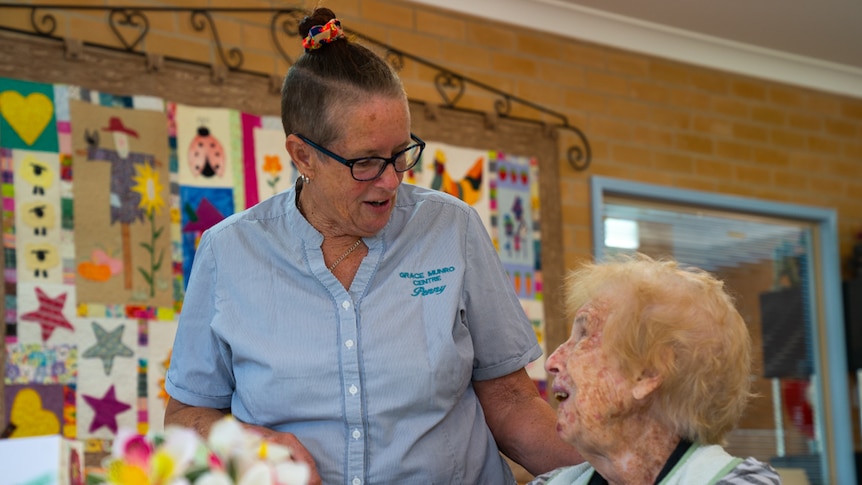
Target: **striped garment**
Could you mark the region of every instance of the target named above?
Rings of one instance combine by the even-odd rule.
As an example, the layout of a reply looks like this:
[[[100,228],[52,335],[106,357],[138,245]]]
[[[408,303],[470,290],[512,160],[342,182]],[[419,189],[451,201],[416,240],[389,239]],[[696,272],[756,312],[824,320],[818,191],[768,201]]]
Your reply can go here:
[[[781,482],[780,478],[776,471],[769,465],[754,458],[750,457],[743,461],[729,473],[716,482],[716,485],[749,485],[753,484],[774,485],[779,485]]]
[[[720,447],[715,445],[709,446],[694,445],[659,485],[677,484],[682,485],[780,485],[781,481],[776,471],[769,465],[751,457],[744,460],[730,456]],[[589,485],[607,482],[600,477],[593,477],[595,470],[587,462],[579,465],[558,469],[538,476],[527,485]],[[715,470],[720,470],[717,475]]]

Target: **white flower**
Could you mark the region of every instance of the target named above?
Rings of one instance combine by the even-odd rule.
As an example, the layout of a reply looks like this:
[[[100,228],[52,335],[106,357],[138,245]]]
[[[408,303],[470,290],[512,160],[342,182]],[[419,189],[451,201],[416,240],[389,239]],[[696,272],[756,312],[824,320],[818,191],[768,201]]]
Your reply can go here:
[[[292,460],[291,452],[289,448],[279,444],[266,442],[266,445],[264,458],[271,463],[277,463]]]
[[[275,469],[276,483],[279,485],[303,485],[307,484],[310,478],[310,470],[307,464],[294,462],[282,462],[275,465]]]
[[[208,446],[216,454],[224,459],[235,456],[236,454],[249,447],[248,439],[251,433],[246,432],[240,422],[233,418],[228,416],[215,423],[211,428],[208,440]]]
[[[245,472],[241,474],[237,485],[273,485],[273,472],[267,464],[262,462],[256,462],[249,467]]]
[[[232,479],[225,473],[221,471],[217,471],[215,472],[208,472],[199,477],[194,483],[194,485],[234,485]]]
[[[164,440],[159,449],[174,458],[177,470],[186,470],[193,461],[202,443],[200,436],[192,429],[172,426],[165,429]]]

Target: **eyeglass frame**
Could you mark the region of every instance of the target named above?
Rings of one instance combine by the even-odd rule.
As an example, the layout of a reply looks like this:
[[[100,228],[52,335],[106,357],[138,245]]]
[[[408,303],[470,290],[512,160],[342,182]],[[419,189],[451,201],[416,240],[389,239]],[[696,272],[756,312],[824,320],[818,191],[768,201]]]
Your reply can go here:
[[[408,146],[390,157],[368,156],[351,159],[347,159],[335,153],[312,141],[300,133],[293,133],[299,138],[308,145],[349,168],[352,178],[357,181],[364,182],[376,180],[385,172],[387,166],[391,164],[396,173],[404,173],[416,166],[419,161],[427,143],[411,132],[409,137],[416,143]],[[367,179],[359,179],[354,175],[353,168],[354,164],[367,160],[383,160],[384,162],[380,170],[374,177]],[[398,170],[395,164],[398,158],[417,146],[419,147],[419,152],[414,162],[402,170]]]

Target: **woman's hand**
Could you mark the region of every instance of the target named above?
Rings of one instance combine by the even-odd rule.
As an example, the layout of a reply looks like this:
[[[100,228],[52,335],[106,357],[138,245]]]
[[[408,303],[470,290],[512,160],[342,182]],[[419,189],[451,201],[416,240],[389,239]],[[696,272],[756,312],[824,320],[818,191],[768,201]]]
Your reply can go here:
[[[168,403],[165,415],[165,425],[177,425],[189,427],[196,430],[202,437],[207,437],[213,424],[229,413],[228,409],[219,410],[186,405],[171,398]],[[270,442],[279,444],[288,448],[294,460],[308,465],[310,474],[308,485],[322,485],[322,481],[317,470],[314,459],[308,451],[293,434],[279,432],[260,426],[242,423],[244,427],[257,433]]]
[[[322,485],[322,480],[318,473],[314,459],[305,447],[301,443],[294,434],[274,431],[268,428],[242,423],[246,428],[252,430],[260,435],[269,442],[278,444],[288,448],[294,461],[304,463],[308,465],[310,474],[309,478],[308,485]]]

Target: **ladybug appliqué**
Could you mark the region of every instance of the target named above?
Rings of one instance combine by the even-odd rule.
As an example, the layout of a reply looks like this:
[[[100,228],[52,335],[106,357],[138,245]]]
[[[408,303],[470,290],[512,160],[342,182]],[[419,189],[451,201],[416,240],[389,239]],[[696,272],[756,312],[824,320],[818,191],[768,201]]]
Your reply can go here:
[[[226,162],[224,150],[222,145],[217,138],[211,135],[209,129],[203,126],[197,129],[197,135],[192,140],[189,147],[188,158],[189,168],[194,176],[202,176],[208,178],[215,176],[223,177],[225,170]]]

